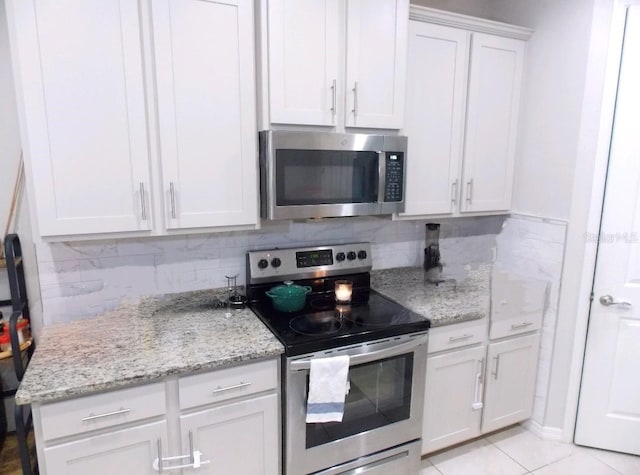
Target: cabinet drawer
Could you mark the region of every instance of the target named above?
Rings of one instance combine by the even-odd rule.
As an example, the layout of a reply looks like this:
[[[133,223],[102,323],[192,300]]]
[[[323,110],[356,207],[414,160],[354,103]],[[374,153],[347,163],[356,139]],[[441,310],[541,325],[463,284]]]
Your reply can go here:
[[[484,342],[486,337],[487,329],[487,323],[486,319],[460,323],[440,327],[432,328],[429,333],[428,353],[433,353],[446,350],[470,345]]]
[[[538,330],[541,326],[542,314],[530,314],[504,320],[494,321],[491,322],[490,327],[489,338],[492,340]]]
[[[153,384],[141,386],[49,404],[43,404],[40,409],[40,415],[42,422],[42,431],[44,440],[48,440],[91,431],[144,419],[165,414],[166,408],[164,386],[161,382]]]
[[[277,359],[266,361],[184,377],[179,380],[180,409],[185,409],[204,405],[263,391],[277,388],[278,382]]]

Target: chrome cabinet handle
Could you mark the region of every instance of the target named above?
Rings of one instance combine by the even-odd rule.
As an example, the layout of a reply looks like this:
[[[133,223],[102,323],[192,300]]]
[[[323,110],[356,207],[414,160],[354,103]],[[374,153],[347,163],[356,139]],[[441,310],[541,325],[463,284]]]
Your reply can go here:
[[[140,181],[139,186],[140,193],[141,209],[141,218],[143,221],[147,221],[146,202],[144,183]]]
[[[170,189],[171,215],[172,219],[176,219],[176,206],[175,191],[175,187],[173,182],[170,182],[169,191]]]
[[[497,356],[493,358],[495,361],[495,371],[491,373],[496,381],[498,379],[499,365],[499,361],[500,355]]]
[[[221,388],[217,388],[213,390],[212,389],[212,394],[214,394],[218,393],[235,389],[237,389],[250,386],[252,384],[249,382],[241,382],[241,383],[234,385],[226,387]]]
[[[129,408],[120,408],[119,410],[111,412],[96,415],[92,413],[89,414],[89,416],[82,418],[81,421],[84,422],[101,418],[117,415],[124,414],[129,412],[132,410]]]
[[[523,328],[533,325],[533,322],[522,322],[524,323],[516,324],[512,324],[511,327],[512,330]]]
[[[473,194],[473,178],[467,182],[467,194],[466,201],[470,204],[472,204]]]
[[[618,305],[626,307],[630,307],[633,305],[629,302],[625,301],[615,301],[613,297],[610,295],[604,295],[599,298],[600,303],[605,306],[613,306]]]
[[[456,205],[457,201],[458,187],[458,179],[456,179],[452,184],[452,194],[451,201],[453,205]]]
[[[332,106],[330,110],[331,110],[333,116],[334,115],[335,117],[336,111],[336,103],[337,91],[336,89],[337,83],[336,79],[333,79],[332,86],[331,85],[332,95]]]
[[[358,111],[358,83],[359,82],[355,81],[354,86],[352,90],[354,95],[354,106],[352,110],[354,116],[357,115]]]
[[[474,401],[472,404],[472,410],[479,410],[483,408],[482,394],[482,390],[484,367],[484,358],[480,360],[479,359],[480,367],[479,371],[476,376],[476,383],[474,391]]]
[[[161,438],[157,438],[157,445],[158,457],[154,462],[152,467],[160,473],[164,472],[163,471],[163,467],[162,460],[163,462],[162,451],[162,443]]]
[[[449,342],[454,342],[468,339],[474,336],[473,334],[464,334],[464,335],[456,337],[451,337],[449,338]]]

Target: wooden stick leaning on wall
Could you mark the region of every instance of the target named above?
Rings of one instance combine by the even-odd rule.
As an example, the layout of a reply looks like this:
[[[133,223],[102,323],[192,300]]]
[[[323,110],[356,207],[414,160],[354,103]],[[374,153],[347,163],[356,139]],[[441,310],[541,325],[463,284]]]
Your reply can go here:
[[[11,201],[4,233],[0,240],[2,244],[0,247],[0,267],[6,267],[6,262],[4,254],[4,247],[3,238],[8,234],[15,216],[17,205],[21,194],[24,175],[24,167],[23,152],[21,151],[19,162],[18,170],[15,182]]]

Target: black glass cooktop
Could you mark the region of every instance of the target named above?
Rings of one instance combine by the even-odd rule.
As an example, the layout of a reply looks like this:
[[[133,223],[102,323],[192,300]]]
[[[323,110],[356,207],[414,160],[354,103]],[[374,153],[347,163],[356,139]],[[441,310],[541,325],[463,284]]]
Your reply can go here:
[[[336,305],[333,292],[327,292],[308,295],[305,308],[298,312],[286,313],[275,310],[270,299],[261,299],[250,301],[251,308],[279,339],[285,347],[286,355],[292,356],[409,333],[423,331],[429,329],[429,320],[370,289],[354,290],[351,305]]]

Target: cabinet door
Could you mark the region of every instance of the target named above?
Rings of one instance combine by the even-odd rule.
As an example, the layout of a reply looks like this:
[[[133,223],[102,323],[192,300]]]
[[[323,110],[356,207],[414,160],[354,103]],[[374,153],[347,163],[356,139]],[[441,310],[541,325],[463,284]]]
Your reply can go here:
[[[457,208],[459,192],[458,180],[462,158],[467,71],[470,33],[462,30],[410,20],[407,74],[407,96],[405,127],[403,133],[409,137],[406,186],[405,216],[413,216],[451,213]]]
[[[409,0],[348,0],[347,5],[346,90],[346,116],[345,123],[347,127],[363,127],[397,129],[402,128],[404,120],[404,109]]]
[[[485,355],[485,345],[427,357],[427,370],[422,440],[422,454],[429,453],[479,435],[482,407],[482,391]]]
[[[279,469],[280,439],[281,435],[278,424],[278,396],[273,394],[218,407],[187,415],[181,416],[181,424],[183,453],[189,453],[189,439],[191,434],[194,449],[202,452],[202,461],[211,461],[196,471],[200,474],[257,475],[278,475]],[[191,473],[188,469],[185,473]]]
[[[50,447],[44,449],[44,473],[55,475],[107,475],[120,474],[141,475],[158,473],[153,468],[154,460],[158,458],[158,446],[162,443],[162,450],[166,453],[167,430],[165,421],[161,421],[86,438],[81,440]]]
[[[153,16],[161,146],[161,156],[167,229],[192,228],[255,224],[257,220],[257,150],[253,18],[253,2],[249,0],[153,0]]]
[[[270,119],[272,123],[322,125],[335,125],[336,119],[338,69],[338,46],[340,13],[337,0],[269,0],[267,4],[268,10],[269,99]]]
[[[89,0],[27,1],[8,1],[14,57],[18,77],[17,86],[21,111],[22,135],[27,170],[32,180],[33,203],[40,235],[46,236],[150,230],[149,189],[149,161],[139,8],[137,2]]]
[[[473,33],[472,40],[468,97],[463,178],[462,211],[472,212],[509,210],[511,201],[521,87],[525,46],[524,41],[477,33]]]
[[[486,433],[528,419],[532,414],[539,347],[539,335],[537,334],[507,340],[489,345],[487,360],[485,403],[482,426],[482,432]]]

